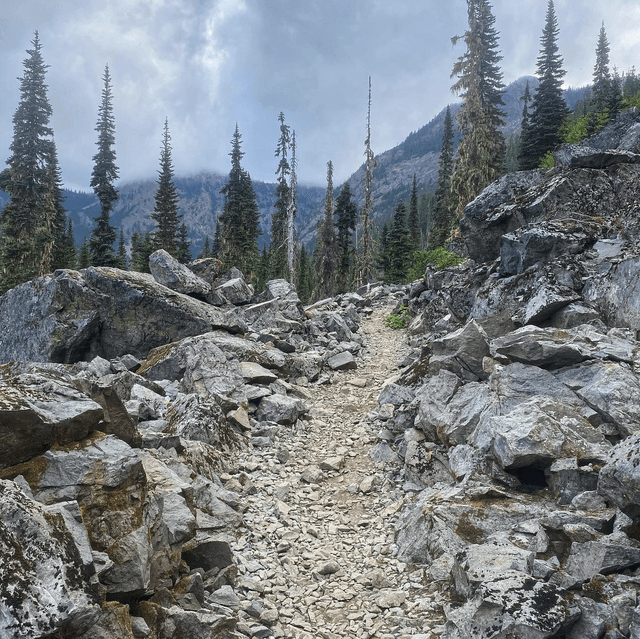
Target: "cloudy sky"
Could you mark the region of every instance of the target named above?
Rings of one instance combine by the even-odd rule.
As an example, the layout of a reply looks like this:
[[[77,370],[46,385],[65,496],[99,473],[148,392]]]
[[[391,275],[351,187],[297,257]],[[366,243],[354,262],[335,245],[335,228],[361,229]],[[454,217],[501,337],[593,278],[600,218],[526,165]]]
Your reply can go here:
[[[3,0],[0,30],[0,164],[9,156],[13,115],[19,99],[19,76],[35,29],[39,30],[44,59],[50,66],[47,77],[58,151],[65,184],[70,188],[88,190],[96,139],[95,127],[105,64],[109,65],[113,83],[117,160],[122,181],[156,176],[163,121],[168,116],[177,174],[192,174],[204,169],[228,173],[230,141],[236,121],[243,137],[244,165],[254,179],[273,181],[276,167],[274,152],[279,132],[277,118],[281,110],[297,135],[300,183],[323,185],[328,160],[334,161],[336,185],[362,164],[366,119],[368,75],[373,76],[372,145],[375,153],[390,149],[434,117],[453,97],[450,92],[450,72],[455,59],[463,53],[463,42],[453,48],[450,38],[466,28],[465,0],[111,0]],[[640,3],[636,0],[555,0],[567,85],[577,87],[590,82],[599,30],[603,19],[611,47],[611,62],[623,72],[640,63]],[[494,0],[493,5],[499,32],[505,83],[534,72],[548,0]]]

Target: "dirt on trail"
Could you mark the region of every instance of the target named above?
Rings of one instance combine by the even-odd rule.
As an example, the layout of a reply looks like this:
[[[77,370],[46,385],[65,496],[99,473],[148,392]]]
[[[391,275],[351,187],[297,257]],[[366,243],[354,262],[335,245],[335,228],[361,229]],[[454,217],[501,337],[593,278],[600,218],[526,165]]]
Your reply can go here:
[[[398,374],[397,361],[408,353],[405,331],[386,328],[384,320],[392,308],[376,308],[362,322],[359,333],[364,339],[364,347],[355,370],[331,373],[331,383],[307,386],[303,391],[310,415],[290,427],[280,426],[267,433],[271,443],[244,454],[238,461],[239,474],[226,479],[240,484],[249,504],[240,536],[232,546],[239,564],[236,591],[240,596],[241,623],[248,635],[314,639],[352,638],[377,639],[413,637],[417,639],[438,638],[442,633],[442,601],[437,585],[427,582],[424,568],[404,564],[396,558],[394,526],[398,512],[409,497],[403,492],[399,465],[374,462],[369,454],[380,440],[368,413],[377,409],[380,390]]]

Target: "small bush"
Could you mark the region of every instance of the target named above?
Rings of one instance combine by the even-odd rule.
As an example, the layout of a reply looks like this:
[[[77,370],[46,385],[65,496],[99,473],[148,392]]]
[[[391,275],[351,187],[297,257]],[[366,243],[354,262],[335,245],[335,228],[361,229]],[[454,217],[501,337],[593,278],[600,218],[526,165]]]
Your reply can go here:
[[[396,330],[403,329],[407,327],[411,320],[411,314],[407,306],[402,306],[397,311],[385,317],[385,325],[389,328]]]

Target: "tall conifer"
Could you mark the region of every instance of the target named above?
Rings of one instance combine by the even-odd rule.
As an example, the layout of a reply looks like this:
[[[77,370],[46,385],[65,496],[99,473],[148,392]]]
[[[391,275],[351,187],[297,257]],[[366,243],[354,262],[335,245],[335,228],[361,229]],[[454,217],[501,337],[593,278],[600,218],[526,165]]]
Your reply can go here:
[[[92,232],[89,242],[92,265],[97,266],[117,266],[117,257],[114,251],[114,245],[116,238],[116,229],[110,224],[110,215],[118,198],[118,193],[114,185],[119,170],[115,163],[115,122],[113,114],[111,79],[107,64],[103,78],[104,84],[96,129],[98,133],[98,152],[93,158],[94,164],[90,184],[98,198],[101,210],[100,215],[95,220],[97,225]]]
[[[280,123],[280,135],[275,153],[279,160],[278,167],[276,172],[277,178],[275,210],[272,216],[271,237],[269,256],[269,277],[289,279],[288,266],[287,262],[288,256],[287,246],[288,242],[287,221],[290,204],[290,188],[289,181],[291,170],[288,157],[291,141],[290,127],[285,124],[284,112],[280,112],[278,119]]]
[[[559,53],[557,41],[559,32],[553,0],[549,0],[547,10],[545,24],[541,38],[541,48],[537,63],[537,75],[540,83],[534,92],[529,126],[522,138],[520,160],[522,169],[532,169],[538,167],[544,155],[555,148],[561,141],[559,129],[568,112],[562,89],[562,80],[566,72],[562,68],[563,60]]]
[[[414,173],[413,178],[410,199],[408,221],[408,226],[411,250],[414,251],[421,248],[421,241],[419,215],[417,181],[416,174]]]
[[[314,295],[315,300],[333,296],[335,289],[336,281],[337,253],[336,238],[334,226],[333,172],[333,165],[330,160],[327,164],[327,188],[324,205],[324,215],[318,227],[316,251],[314,253],[314,269],[316,284]]]
[[[338,267],[336,292],[343,293],[347,291],[352,276],[354,251],[353,236],[357,222],[357,208],[348,182],[345,182],[337,198],[335,211],[337,236],[337,255]]]
[[[396,283],[404,283],[406,279],[410,262],[411,244],[406,218],[406,205],[401,201],[397,206],[395,210],[391,226],[386,237],[386,265],[384,275],[385,282]]]
[[[450,109],[447,105],[444,123],[444,127],[441,150],[439,158],[439,168],[436,192],[436,203],[432,228],[428,230],[428,240],[427,245],[430,250],[444,245],[452,230],[456,218],[451,195],[451,178],[454,166],[454,129]]]
[[[168,122],[168,117],[165,121],[161,148],[159,176],[157,182],[158,186],[155,195],[155,203],[154,210],[151,215],[156,224],[156,230],[153,237],[156,248],[165,250],[172,256],[177,258],[178,249],[180,218],[178,210],[179,195],[173,180],[174,171],[171,152],[170,137]]]
[[[227,184],[220,191],[224,196],[224,206],[218,222],[217,232],[219,236],[218,240],[220,245],[217,256],[229,267],[235,266],[239,269],[250,279],[255,271],[259,257],[257,241],[259,234],[259,212],[255,194],[249,174],[242,168],[241,161],[244,154],[241,150],[241,135],[236,124],[232,142],[231,161],[231,168]]]
[[[37,30],[32,41],[33,48],[27,51],[28,56],[23,62],[24,74],[20,81],[20,101],[13,118],[14,133],[8,167],[3,179],[3,185],[11,198],[0,216],[0,294],[18,284],[49,272],[52,262],[56,227],[57,205],[61,205],[61,194],[58,190],[59,176],[52,129],[49,124],[52,111],[48,98],[45,77],[48,66],[43,59]]]
[[[462,215],[465,205],[473,199],[489,184],[498,178],[503,169],[505,153],[505,141],[499,129],[504,123],[504,114],[501,108],[504,104],[502,97],[504,89],[499,63],[502,58],[498,52],[498,33],[494,26],[495,20],[489,0],[467,0],[468,10],[468,29],[463,36],[467,49],[454,65],[452,75],[458,78],[451,90],[463,97],[463,105],[457,117],[462,136],[458,151],[458,158],[451,180],[451,188],[454,209],[458,219]],[[461,38],[455,37],[452,42],[456,42]]]

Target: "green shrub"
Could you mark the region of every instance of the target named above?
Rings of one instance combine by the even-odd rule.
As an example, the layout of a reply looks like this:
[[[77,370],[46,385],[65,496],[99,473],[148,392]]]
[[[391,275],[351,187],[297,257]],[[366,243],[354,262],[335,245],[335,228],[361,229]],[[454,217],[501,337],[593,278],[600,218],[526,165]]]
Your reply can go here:
[[[397,311],[385,317],[385,325],[389,328],[396,330],[406,328],[411,320],[411,314],[407,306],[402,306]]]
[[[432,265],[437,270],[459,265],[465,260],[442,246],[430,251],[422,250],[413,252],[413,262],[409,270],[409,282],[424,277],[424,275],[427,265]]]

